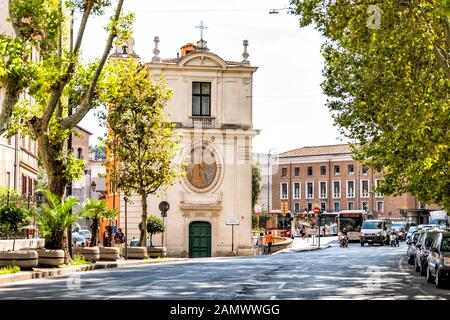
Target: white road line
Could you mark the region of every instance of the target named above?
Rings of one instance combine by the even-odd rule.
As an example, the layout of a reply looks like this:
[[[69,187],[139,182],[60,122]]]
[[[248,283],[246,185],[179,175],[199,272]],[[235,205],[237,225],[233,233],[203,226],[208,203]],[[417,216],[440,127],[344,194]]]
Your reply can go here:
[[[271,295],[270,300],[275,300],[276,298],[276,296],[272,296]]]
[[[421,288],[419,287],[415,284],[409,279],[407,279],[413,286],[413,287],[417,289],[426,295],[429,296],[435,297],[436,296],[427,292]],[[399,262],[399,267],[403,274],[404,273],[405,273],[409,275],[409,272],[406,272],[402,266],[402,264],[404,257],[402,257]],[[442,297],[437,297],[440,298]]]
[[[278,289],[282,289],[287,283],[285,282],[281,284],[280,284],[278,288]]]

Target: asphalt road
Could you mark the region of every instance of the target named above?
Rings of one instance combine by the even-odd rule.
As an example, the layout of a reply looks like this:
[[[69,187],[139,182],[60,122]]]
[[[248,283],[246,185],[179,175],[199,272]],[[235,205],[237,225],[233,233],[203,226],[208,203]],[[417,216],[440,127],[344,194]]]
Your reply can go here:
[[[399,248],[386,246],[362,247],[358,244],[352,244],[347,248],[334,247],[327,249],[308,252],[284,253],[269,256],[198,259],[183,262],[94,271],[74,274],[69,277],[46,279],[38,279],[0,286],[0,299],[175,299],[214,300],[277,299],[450,299],[450,289],[437,289],[417,273],[406,263],[406,245],[402,242]]]

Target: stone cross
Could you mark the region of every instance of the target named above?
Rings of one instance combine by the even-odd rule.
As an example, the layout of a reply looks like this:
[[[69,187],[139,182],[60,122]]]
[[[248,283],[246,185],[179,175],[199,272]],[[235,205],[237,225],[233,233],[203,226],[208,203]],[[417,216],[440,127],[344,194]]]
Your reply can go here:
[[[157,36],[154,37],[155,47],[153,51],[154,55],[152,59],[152,62],[160,62],[161,60],[159,56],[158,58],[158,56],[160,52],[159,48],[158,50],[159,37]]]
[[[208,27],[202,23],[204,22],[202,21],[201,20],[200,25],[196,26],[196,28],[200,29],[201,35],[201,39],[203,39],[203,30],[207,29]]]

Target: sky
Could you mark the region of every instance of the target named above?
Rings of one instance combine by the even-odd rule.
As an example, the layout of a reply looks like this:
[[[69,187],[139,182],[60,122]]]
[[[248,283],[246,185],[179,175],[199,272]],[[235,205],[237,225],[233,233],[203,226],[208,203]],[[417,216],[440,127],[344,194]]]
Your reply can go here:
[[[312,27],[300,28],[297,16],[288,14],[286,10],[280,10],[278,14],[269,14],[270,9],[281,9],[289,6],[288,0],[189,0],[171,0],[161,1],[139,0],[125,0],[124,12],[135,12],[133,35],[135,42],[135,51],[144,62],[150,61],[153,54],[154,36],[159,36],[160,58],[175,58],[181,46],[189,42],[196,43],[200,38],[200,32],[197,27],[202,20],[207,27],[203,36],[210,51],[219,55],[225,60],[241,61],[243,50],[242,41],[246,38],[249,42],[248,50],[250,65],[259,67],[253,77],[253,127],[262,131],[253,141],[253,152],[266,153],[272,148],[280,152],[308,146],[343,143],[329,111],[320,84],[323,80],[322,71],[324,64],[320,49],[325,39]],[[94,17],[88,25],[82,47],[83,57],[88,59],[100,56],[106,39],[104,28],[107,22],[107,17]],[[92,111],[79,125],[94,133],[90,144],[97,145],[99,136],[103,136],[105,130],[99,126]],[[81,18],[78,13],[75,22],[75,29]]]

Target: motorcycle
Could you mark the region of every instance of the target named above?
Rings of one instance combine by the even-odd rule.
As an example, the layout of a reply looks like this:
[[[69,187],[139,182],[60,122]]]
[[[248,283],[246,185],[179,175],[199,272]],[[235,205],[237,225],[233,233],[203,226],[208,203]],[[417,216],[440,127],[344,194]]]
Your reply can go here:
[[[340,243],[340,247],[348,247],[348,237],[346,235],[342,235],[341,238]]]
[[[399,242],[398,238],[396,234],[391,234],[390,237],[390,245],[393,246],[399,246]]]

